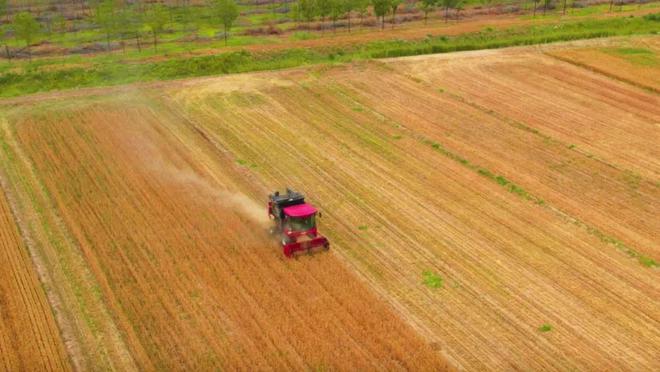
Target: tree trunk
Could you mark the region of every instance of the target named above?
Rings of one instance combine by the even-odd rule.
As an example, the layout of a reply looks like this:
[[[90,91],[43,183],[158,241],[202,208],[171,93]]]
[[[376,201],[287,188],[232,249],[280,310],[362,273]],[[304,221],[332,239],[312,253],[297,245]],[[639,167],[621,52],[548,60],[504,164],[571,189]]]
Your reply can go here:
[[[350,12],[347,13],[348,30],[349,34],[351,31],[351,19]]]
[[[109,33],[106,33],[106,39],[107,51],[110,51],[110,38]]]
[[[564,15],[566,14],[566,10],[567,0],[563,0],[563,10],[562,14]]]
[[[445,7],[445,23],[449,22],[448,21],[448,11],[449,7],[447,7],[449,6]]]
[[[392,29],[394,29],[396,21],[395,15],[396,17],[396,12],[394,9],[392,19]]]
[[[424,14],[424,23],[426,26],[428,17],[428,12],[425,11]]]
[[[611,12],[613,7],[614,0],[610,0],[610,3],[609,12]]]
[[[154,32],[153,32],[154,46],[155,51],[157,52],[157,34]]]
[[[227,46],[227,27],[228,26],[224,25],[224,38],[225,46]]]
[[[5,50],[8,61],[11,61],[11,56],[8,45],[5,44]]]
[[[141,54],[141,45],[140,41],[139,32],[138,34],[137,31],[135,36],[138,49],[138,50]]]
[[[533,17],[535,17],[537,7],[537,3],[535,2],[534,1],[533,8]]]
[[[381,17],[381,30],[384,30],[384,19],[385,17],[384,13]]]

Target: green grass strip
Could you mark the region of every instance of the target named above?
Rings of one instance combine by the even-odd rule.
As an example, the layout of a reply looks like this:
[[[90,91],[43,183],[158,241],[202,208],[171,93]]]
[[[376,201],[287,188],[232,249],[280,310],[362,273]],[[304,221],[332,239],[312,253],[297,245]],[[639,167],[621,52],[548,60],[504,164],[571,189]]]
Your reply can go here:
[[[501,30],[487,29],[483,31],[453,36],[430,36],[420,40],[397,40],[381,41],[345,47],[325,47],[314,49],[291,49],[269,52],[234,51],[213,55],[188,58],[173,58],[163,61],[124,61],[121,56],[108,56],[93,58],[91,66],[49,69],[48,65],[66,66],[69,61],[80,61],[80,56],[73,56],[62,59],[43,60],[22,64],[3,63],[0,70],[0,97],[12,97],[39,92],[86,87],[116,85],[121,84],[267,70],[274,70],[320,63],[341,63],[359,60],[496,48],[622,35],[657,33],[660,25],[657,14],[643,17],[624,17],[519,27]]]

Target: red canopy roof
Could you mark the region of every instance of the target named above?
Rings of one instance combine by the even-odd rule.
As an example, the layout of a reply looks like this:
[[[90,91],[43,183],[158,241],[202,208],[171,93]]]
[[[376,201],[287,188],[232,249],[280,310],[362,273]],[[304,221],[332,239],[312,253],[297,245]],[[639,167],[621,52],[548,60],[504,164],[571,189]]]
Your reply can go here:
[[[306,217],[313,214],[317,211],[314,207],[310,205],[305,203],[306,204],[301,204],[285,207],[283,210],[285,214],[291,217]]]

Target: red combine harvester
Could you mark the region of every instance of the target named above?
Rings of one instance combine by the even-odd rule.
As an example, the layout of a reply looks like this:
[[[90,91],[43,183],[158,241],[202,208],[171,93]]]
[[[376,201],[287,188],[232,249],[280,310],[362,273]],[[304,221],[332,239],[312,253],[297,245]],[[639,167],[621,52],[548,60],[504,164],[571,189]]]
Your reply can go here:
[[[312,205],[305,203],[304,196],[300,193],[291,190],[287,188],[285,194],[281,194],[277,191],[269,196],[268,209],[269,217],[273,219],[276,225],[272,228],[271,233],[280,235],[284,255],[291,258],[296,252],[305,251],[310,251],[315,248],[320,247],[327,250],[330,244],[326,238],[318,233],[316,225],[317,210]]]

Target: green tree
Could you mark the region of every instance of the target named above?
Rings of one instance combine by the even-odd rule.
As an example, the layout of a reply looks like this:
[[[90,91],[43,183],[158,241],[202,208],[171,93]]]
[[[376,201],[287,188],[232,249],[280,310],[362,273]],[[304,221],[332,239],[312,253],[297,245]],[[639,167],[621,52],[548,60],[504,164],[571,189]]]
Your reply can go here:
[[[299,0],[298,6],[298,10],[301,16],[306,22],[311,23],[317,15],[317,2],[314,0]]]
[[[214,10],[217,17],[224,30],[224,37],[225,45],[227,45],[227,37],[228,33],[239,14],[238,8],[234,0],[214,0]]]
[[[137,13],[127,9],[124,12],[122,19],[125,25],[125,32],[127,37],[132,37],[135,39],[137,48],[140,53],[142,49],[142,32],[145,22],[145,15],[142,13]]]
[[[61,13],[57,13],[53,15],[52,19],[56,32],[65,33],[67,30],[67,22],[63,15]]]
[[[485,7],[489,8],[488,14],[489,12],[490,14],[492,7],[492,3],[493,5],[494,0],[479,0],[479,3]]]
[[[4,46],[4,50],[6,55],[7,60],[11,60],[11,55],[9,51],[9,48],[6,42],[5,42]],[[0,40],[4,40],[6,31],[2,28],[0,28]]]
[[[95,22],[106,36],[106,40],[107,50],[110,50],[110,42],[111,38],[119,26],[116,11],[117,13],[117,4],[116,0],[103,0],[102,2],[98,3],[94,9]]]
[[[437,2],[437,0],[421,0],[418,4],[418,6],[424,14],[424,23],[427,24],[428,14],[434,10],[436,6]]]
[[[330,12],[330,17],[332,21],[333,32],[336,32],[336,22],[344,13],[344,0],[328,0],[330,7],[331,11]]]
[[[364,18],[368,13],[368,8],[370,4],[370,0],[354,0],[354,9],[358,14],[360,18],[360,25],[362,28]]]
[[[357,0],[341,0],[343,8],[344,14],[345,12],[347,19],[348,31],[350,34],[351,30],[351,16],[352,12],[356,9],[357,4]]]
[[[543,10],[543,14],[545,15],[548,8],[552,3],[552,0],[543,0],[544,7]]]
[[[394,28],[396,21],[396,12],[399,6],[403,1],[404,0],[391,0],[390,2],[390,6],[392,14],[392,29]]]
[[[199,30],[199,21],[198,17],[194,17],[190,4],[190,0],[182,0],[182,5],[180,9],[179,16],[182,27],[184,34],[191,35],[195,39],[197,39],[197,34]]]
[[[449,9],[453,9],[457,3],[457,0],[440,0],[441,5],[444,10],[444,14],[445,24],[448,20],[448,17]]]
[[[320,16],[321,20],[321,26],[322,32],[324,29],[324,24],[326,17],[327,17],[331,14],[332,10],[333,2],[332,0],[316,0],[316,11],[319,16]]]
[[[13,28],[15,36],[19,39],[25,41],[26,46],[28,53],[30,61],[31,61],[31,53],[30,46],[35,39],[41,31],[41,27],[39,23],[35,20],[31,13],[23,11],[19,13],[14,17],[14,21]]]
[[[381,18],[381,29],[384,29],[384,21],[385,17],[389,11],[390,9],[391,0],[372,0],[373,9],[376,16]]]
[[[163,5],[159,4],[154,4],[151,8],[146,14],[145,23],[152,33],[153,37],[153,43],[155,51],[157,51],[158,37],[164,30],[168,22],[169,17],[167,9]]]
[[[454,3],[454,8],[456,12],[456,17],[457,21],[459,20],[460,16],[460,12],[464,9],[465,5],[465,0],[456,0],[455,5]]]
[[[121,40],[121,45],[124,52],[127,39],[135,38],[138,50],[140,53],[142,48],[141,43],[141,30],[143,26],[143,14],[134,12],[130,7],[125,6],[119,9],[116,14],[116,19],[117,25],[121,25],[121,27],[117,27],[116,32]]]
[[[0,0],[0,18],[4,17],[3,16],[7,17],[6,19],[8,22],[8,0]]]

